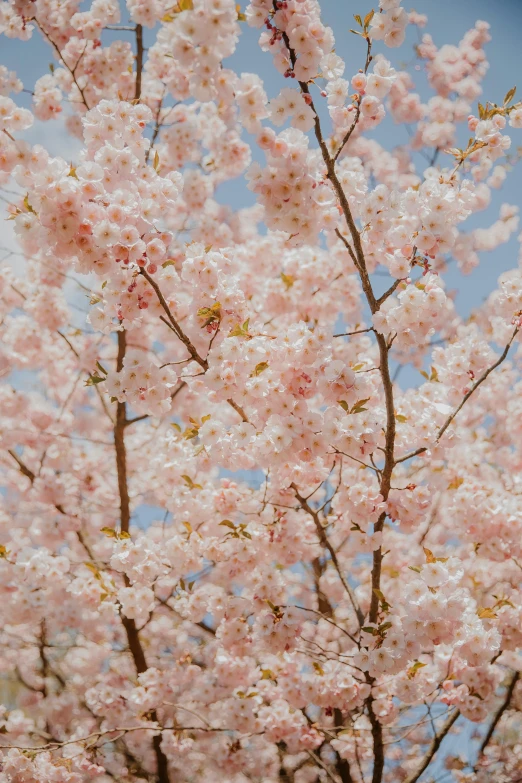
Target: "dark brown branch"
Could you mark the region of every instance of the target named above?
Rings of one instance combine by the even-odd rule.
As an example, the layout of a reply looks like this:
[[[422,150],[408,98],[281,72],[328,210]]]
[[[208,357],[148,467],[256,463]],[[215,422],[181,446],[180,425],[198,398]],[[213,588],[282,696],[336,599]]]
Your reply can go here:
[[[33,483],[36,477],[36,476],[25,464],[17,455],[13,450],[9,449],[7,450],[9,454],[17,463],[21,473],[24,475]]]
[[[137,24],[135,29],[136,35],[136,46],[137,50],[136,57],[136,72],[135,95],[135,100],[139,101],[141,96],[143,64],[144,49],[143,42],[143,28],[141,24]]]
[[[127,460],[124,433],[127,419],[125,402],[118,402],[116,420],[114,427],[114,438],[118,486],[120,501],[120,532],[129,532],[130,520],[130,501],[128,487]],[[147,671],[148,667],[135,621],[121,614],[121,620],[127,636],[128,647],[132,657],[137,675]],[[153,736],[153,746],[156,758],[158,783],[170,783],[167,759],[161,748],[161,734]],[[118,333],[118,349],[116,367],[118,373],[122,371],[126,351],[126,331],[121,329]],[[157,722],[157,712],[151,711],[151,719]],[[125,574],[125,584],[129,584],[128,578]]]
[[[341,758],[335,750],[336,760],[336,768],[342,783],[354,783],[349,762],[346,758]],[[335,726],[343,726],[343,722],[342,711],[336,707],[333,711],[334,722]]]
[[[427,768],[438,750],[442,742],[460,715],[460,712],[457,708],[450,716],[443,725],[438,733],[436,733],[425,756],[417,770],[410,775],[403,783],[416,783]]]
[[[336,228],[336,234],[344,243],[358,271],[364,293],[372,314],[378,311],[379,305],[375,297],[367,269],[362,244],[361,235],[356,226],[346,195],[336,172],[335,160],[331,156],[326,143],[323,137],[319,117],[310,94],[308,83],[298,82],[302,92],[309,97],[309,103],[315,115],[314,124],[315,135],[321,151],[327,174],[336,194],[353,242],[353,250],[347,239]],[[381,475],[380,492],[385,502],[388,498],[394,466],[395,418],[393,395],[393,386],[389,371],[389,349],[384,336],[376,333],[380,356],[380,370],[385,396],[387,422],[385,448],[385,463]],[[368,704],[372,729],[374,752],[374,763],[371,783],[381,783],[384,772],[384,751],[382,725],[373,713],[371,697]],[[378,614],[378,600],[374,590],[380,588],[382,548],[373,553],[372,582],[372,591],[370,619]],[[296,56],[290,45],[288,37],[283,31],[282,37],[288,49],[291,63],[293,68],[296,62]],[[383,511],[375,526],[376,532],[382,531],[387,514]],[[329,543],[319,522],[318,534],[320,530],[327,543]],[[358,617],[362,626],[362,613],[359,607]]]
[[[227,402],[240,416],[243,422],[248,423],[249,421],[244,411],[233,399],[229,398],[228,397]]]
[[[502,702],[494,716],[492,721],[480,746],[476,764],[474,770],[478,769],[478,764],[492,738],[497,726],[506,710],[508,709],[516,686],[520,678],[520,671],[514,671],[511,676],[506,691],[505,696]]]
[[[184,344],[192,358],[195,361],[206,371],[208,368],[208,364],[207,360],[202,358],[199,354],[189,338],[185,335],[176,319],[173,315],[162,293],[160,288],[156,282],[148,273],[144,268],[140,268],[140,272],[149,283],[154,290],[172,328],[180,340]]]
[[[402,281],[401,279],[396,279],[392,285],[377,299],[378,308],[392,295]]]

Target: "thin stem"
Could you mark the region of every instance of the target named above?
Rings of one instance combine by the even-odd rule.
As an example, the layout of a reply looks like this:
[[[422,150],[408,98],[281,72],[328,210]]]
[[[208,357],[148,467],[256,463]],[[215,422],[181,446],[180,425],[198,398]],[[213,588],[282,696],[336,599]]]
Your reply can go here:
[[[354,131],[360,118],[361,109],[360,108],[360,99],[357,104],[355,115],[353,122],[343,139],[340,146],[333,157],[334,162],[337,160]],[[364,72],[366,75],[369,65],[372,60],[371,51],[372,41],[369,35],[366,39],[367,45],[367,51]]]
[[[336,553],[327,536],[319,519],[317,512],[308,504],[306,500],[300,493],[296,485],[293,483],[289,486],[294,490],[295,495],[301,506],[311,517],[315,524],[317,534],[321,543],[329,552],[331,559],[345,590],[347,593],[358,620],[360,626],[362,626],[364,619],[364,615],[358,603],[353,590],[345,578],[339,563]]]
[[[376,330],[372,327],[368,327],[370,328],[366,328],[349,332],[342,333],[338,333],[333,335],[334,338],[345,336],[349,336],[361,334],[364,333],[373,332]]]
[[[172,313],[158,285],[145,269],[141,267],[140,272],[150,284],[154,290],[166,315],[172,329],[187,349],[193,360],[197,362],[205,371],[209,368],[207,360],[202,358],[188,336],[184,334],[179,324]]]
[[[33,17],[32,22],[33,20],[40,30],[42,34],[48,41],[54,49],[57,54],[59,59],[69,72],[81,96],[84,105],[88,111],[90,108],[85,96],[84,91],[80,86],[76,78],[75,72],[78,62],[73,71],[63,58],[60,50],[56,43],[51,38],[41,25],[37,18]]]
[[[477,380],[463,398],[461,402],[453,412],[448,417],[436,436],[436,443],[438,443],[449,426],[463,407],[469,398],[473,395],[476,390],[487,378],[506,358],[510,348],[520,328],[521,327],[517,326],[498,360],[488,368],[484,372]],[[426,452],[429,447],[421,447],[394,461],[398,464]]]

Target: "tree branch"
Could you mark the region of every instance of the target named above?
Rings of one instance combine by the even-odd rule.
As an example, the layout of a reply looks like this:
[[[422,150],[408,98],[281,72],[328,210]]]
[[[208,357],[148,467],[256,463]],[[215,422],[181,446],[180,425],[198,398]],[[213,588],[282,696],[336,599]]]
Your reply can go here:
[[[136,36],[136,46],[137,50],[136,57],[136,68],[135,101],[139,101],[141,96],[143,64],[144,49],[143,42],[143,28],[141,24],[137,24],[135,28]]]
[[[130,517],[130,501],[128,487],[127,462],[125,440],[124,435],[126,423],[126,402],[117,402],[117,408],[116,421],[114,427],[114,438],[118,486],[120,501],[120,532],[129,533]],[[134,619],[127,618],[120,612],[122,623],[127,636],[128,645],[135,667],[137,674],[145,673],[148,667],[136,624]],[[153,736],[153,746],[156,759],[158,783],[170,783],[167,759],[161,748],[161,734]],[[117,372],[121,372],[126,352],[126,331],[121,329],[118,333],[118,349],[116,366]],[[157,723],[157,714],[154,709],[151,713],[151,719]],[[124,577],[126,587],[130,584],[126,573]]]
[[[403,783],[416,783],[427,768],[438,750],[442,742],[460,715],[460,711],[457,708],[450,716],[443,725],[438,733],[434,737],[427,752],[418,769],[407,778]]]
[[[479,766],[479,762],[492,738],[497,726],[506,710],[508,709],[516,686],[520,678],[520,671],[514,671],[511,676],[507,687],[504,699],[496,712],[490,725],[480,746],[474,771],[476,772]]]

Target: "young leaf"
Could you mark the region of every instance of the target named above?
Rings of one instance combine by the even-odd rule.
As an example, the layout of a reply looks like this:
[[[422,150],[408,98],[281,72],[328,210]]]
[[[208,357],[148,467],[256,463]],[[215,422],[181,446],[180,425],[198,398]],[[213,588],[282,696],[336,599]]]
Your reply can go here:
[[[287,289],[289,289],[293,286],[294,282],[294,278],[293,277],[282,272],[280,276]]]
[[[367,29],[372,20],[375,13],[373,9],[365,16],[363,25],[365,30]]]
[[[118,536],[117,532],[112,528],[105,526],[100,529],[100,532],[104,533],[107,537],[113,538],[117,538]]]
[[[256,366],[253,373],[251,373],[255,376],[259,376],[263,371],[267,369],[269,365],[268,364],[267,362],[261,362],[256,365]]]
[[[498,616],[492,608],[486,608],[488,607],[484,608],[479,608],[477,612],[477,616],[481,619],[494,619]]]
[[[219,523],[220,526],[224,526],[233,530],[236,530],[236,526],[234,523],[227,519],[226,519]]]
[[[417,661],[408,669],[407,674],[408,679],[413,679],[419,669],[424,667],[428,664],[423,663],[419,661]]]
[[[350,411],[350,414],[355,414],[363,412],[367,410],[368,409],[363,406],[369,401],[370,398],[366,398],[356,402]]]
[[[425,554],[426,559],[426,563],[432,563],[436,562],[436,559],[432,551],[425,547],[423,547],[423,550]]]

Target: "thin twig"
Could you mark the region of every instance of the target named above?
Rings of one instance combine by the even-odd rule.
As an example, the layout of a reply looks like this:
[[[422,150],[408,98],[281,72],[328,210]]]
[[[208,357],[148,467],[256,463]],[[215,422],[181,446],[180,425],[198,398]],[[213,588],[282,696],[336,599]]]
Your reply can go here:
[[[468,400],[476,390],[487,378],[506,358],[510,348],[520,328],[517,326],[498,360],[488,368],[484,372],[471,387],[455,410],[450,414],[436,436],[435,443],[438,443],[445,432],[451,423],[455,418]],[[429,447],[421,447],[394,461],[398,464],[426,452]]]

